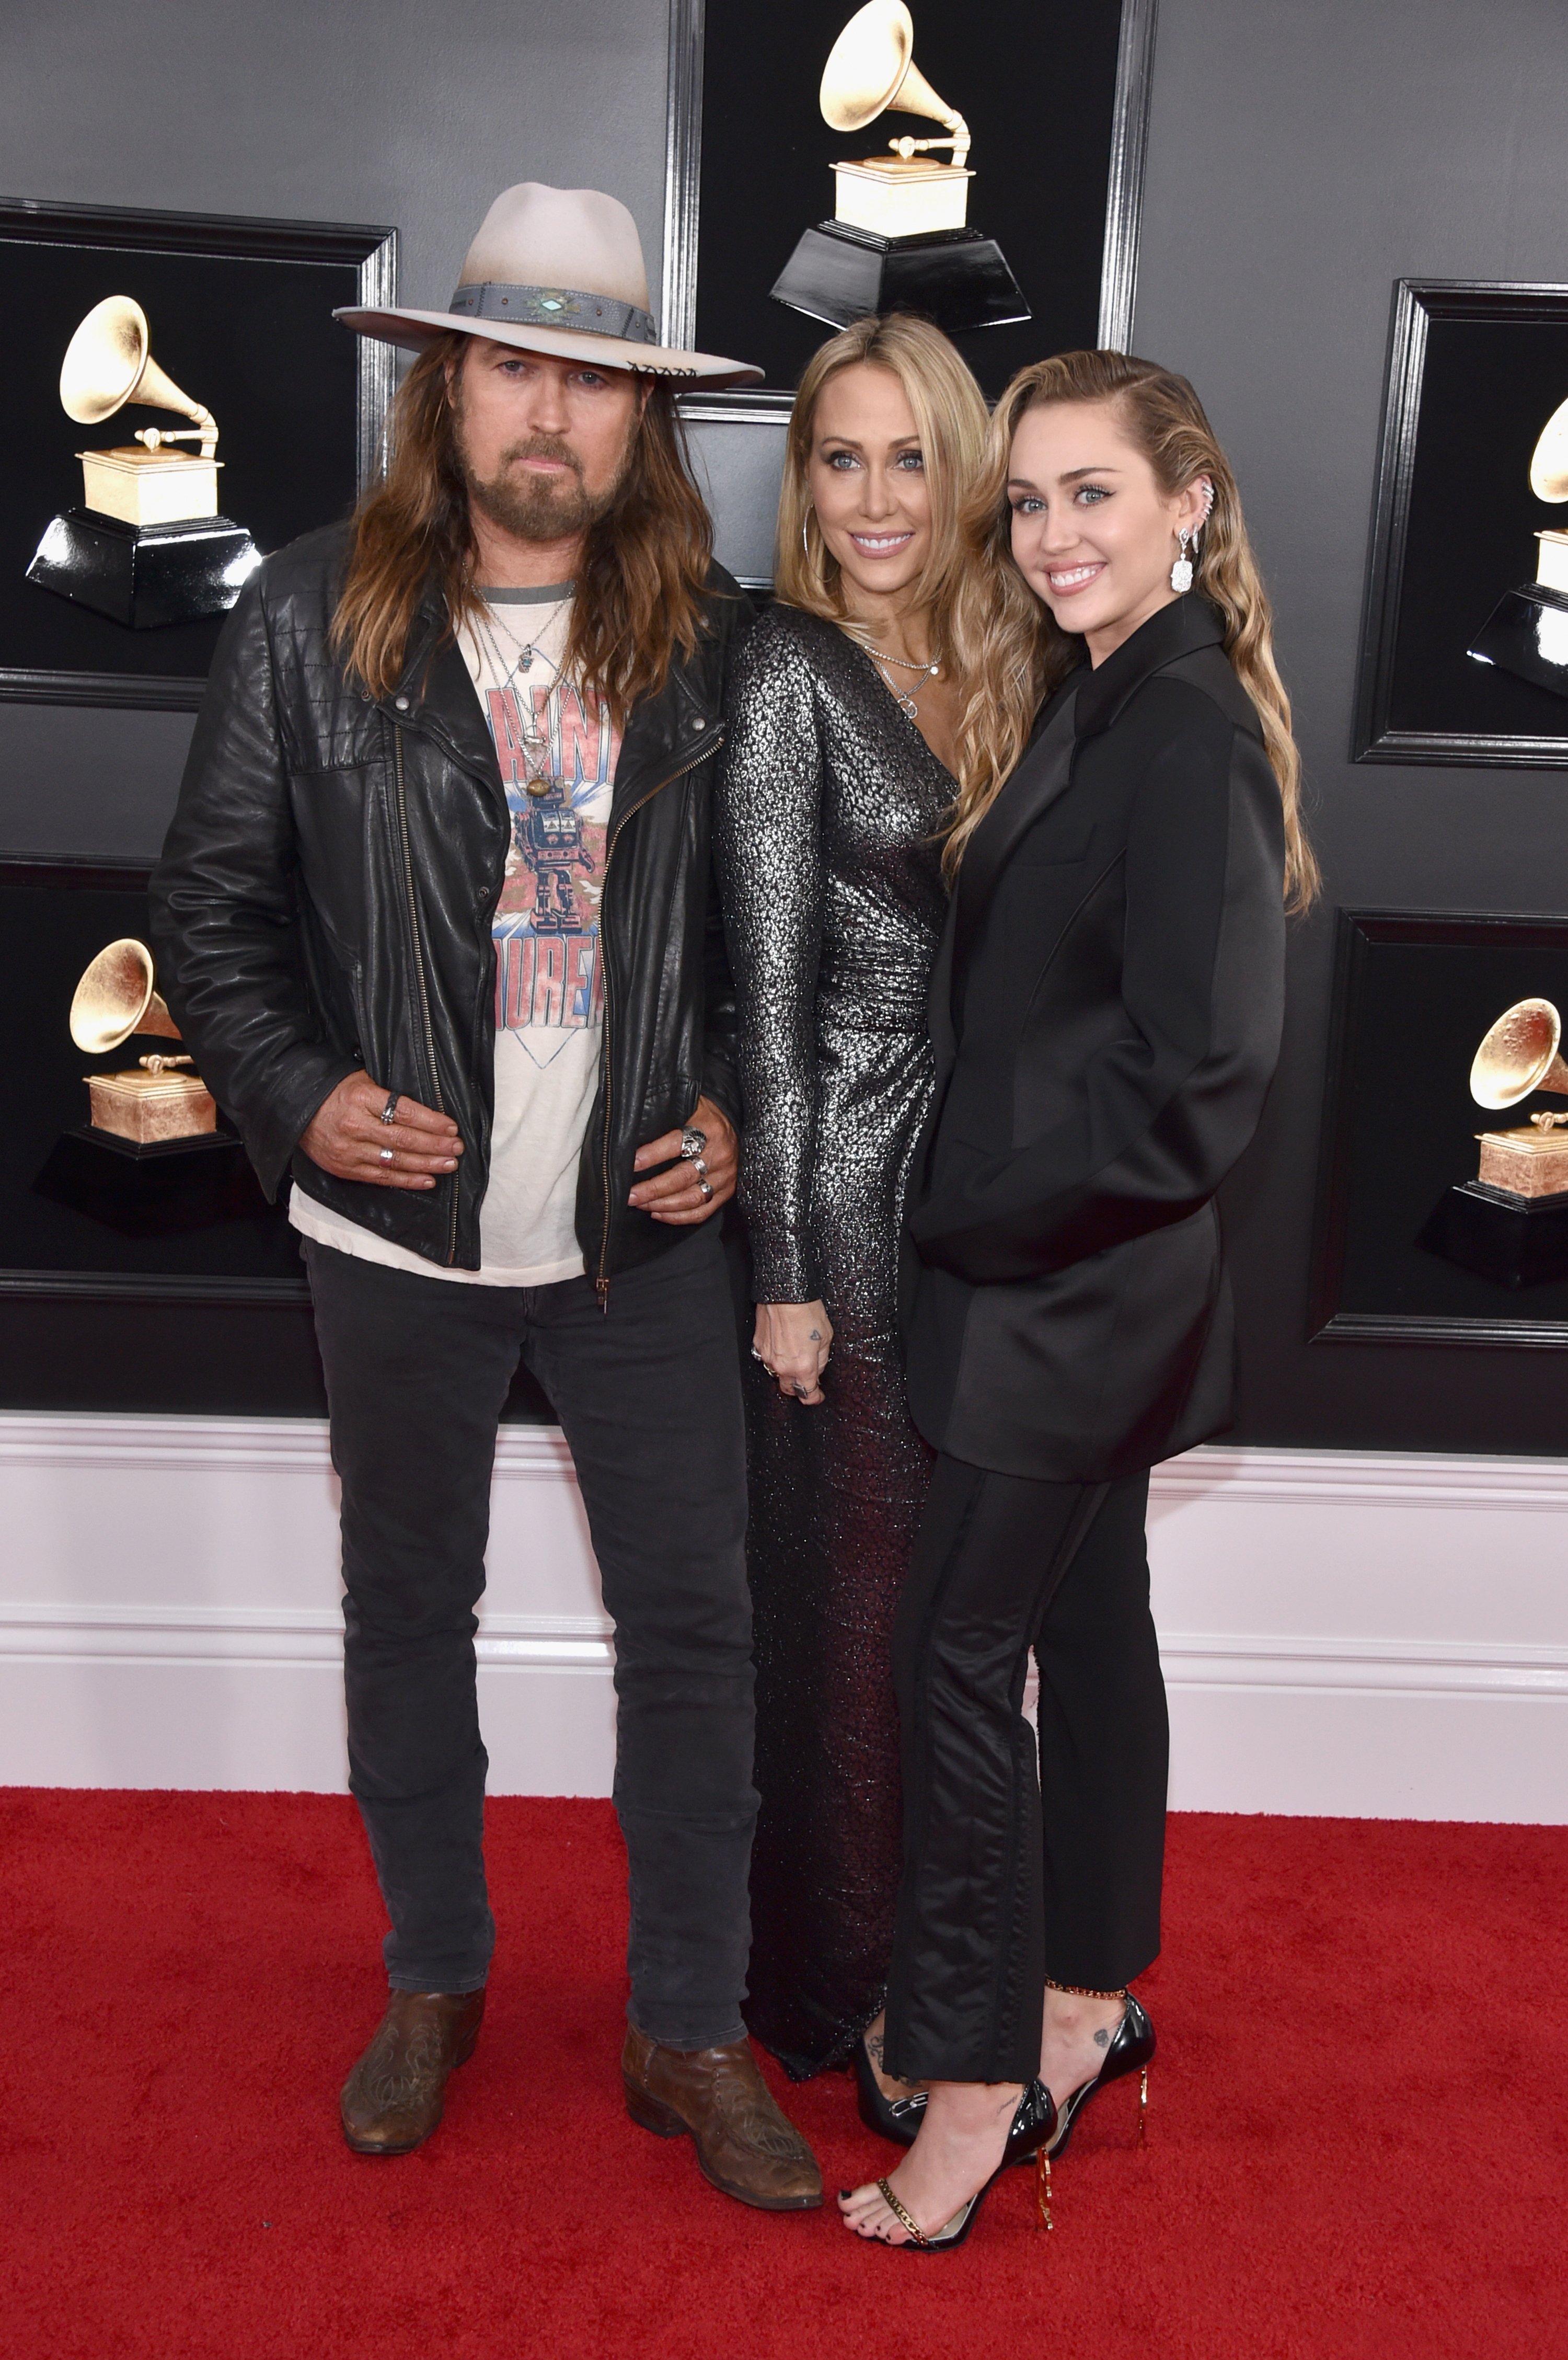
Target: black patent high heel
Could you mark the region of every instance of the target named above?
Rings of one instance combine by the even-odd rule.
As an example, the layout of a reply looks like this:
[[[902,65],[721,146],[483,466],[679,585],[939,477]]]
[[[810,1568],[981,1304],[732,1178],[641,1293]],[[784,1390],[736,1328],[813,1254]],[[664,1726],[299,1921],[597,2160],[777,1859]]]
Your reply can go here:
[[[855,2042],[854,2059],[858,2113],[865,2126],[877,2135],[905,2147],[912,2145],[923,2119],[928,2093],[922,2089],[900,2099],[890,2099],[881,2091],[862,2034]]]
[[[1026,2088],[1011,2125],[1002,2158],[996,2169],[963,2209],[937,2233],[924,2233],[893,2191],[885,2177],[876,2183],[884,2201],[907,2233],[908,2243],[896,2250],[913,2252],[951,2251],[964,2243],[986,2195],[1009,2167],[1037,2153],[1042,2158],[1055,2128],[1056,2112],[1050,2092],[1038,2079]],[[1052,2229],[1049,2202],[1049,2169],[1046,2165],[1046,2193],[1039,2202],[1043,2228]]]
[[[1126,1992],[1119,1994],[1082,1993],[1077,1995],[1124,1998],[1123,2018],[1111,2040],[1099,2072],[1074,2091],[1061,2108],[1054,2134],[1040,2149],[1040,2169],[1045,2184],[1049,2184],[1050,2163],[1064,2154],[1075,2121],[1092,2098],[1111,2082],[1137,2072],[1139,2077],[1139,2105],[1137,2143],[1141,2148],[1147,2141],[1148,2069],[1156,2052],[1157,2041],[1151,2020],[1135,1994]],[[1075,1989],[1052,1983],[1054,1989]]]

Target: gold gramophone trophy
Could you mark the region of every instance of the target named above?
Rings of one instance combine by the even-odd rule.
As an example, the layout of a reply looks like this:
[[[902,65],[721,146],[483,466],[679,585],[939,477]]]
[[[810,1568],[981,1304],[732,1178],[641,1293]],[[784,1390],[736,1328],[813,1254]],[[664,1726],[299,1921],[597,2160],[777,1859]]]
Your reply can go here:
[[[1473,660],[1498,667],[1560,695],[1568,696],[1568,530],[1543,528],[1535,534],[1539,545],[1536,579],[1504,593],[1468,650]],[[1568,401],[1562,403],[1549,419],[1535,445],[1528,476],[1535,498],[1548,505],[1568,504]]]
[[[1568,1113],[1539,1109],[1521,1127],[1482,1131],[1477,1177],[1447,1191],[1421,1240],[1450,1260],[1511,1288],[1568,1275]],[[1514,1004],[1488,1029],[1475,1055],[1470,1075],[1470,1093],[1479,1106],[1498,1112],[1519,1106],[1536,1091],[1568,1098],[1568,1067],[1560,1053],[1562,1023],[1556,1006],[1541,998],[1528,998]]]
[[[870,0],[845,25],[829,56],[820,89],[821,113],[832,129],[845,134],[862,130],[890,110],[941,123],[941,137],[892,138],[886,153],[834,163],[835,218],[806,229],[771,292],[773,300],[837,328],[869,313],[898,310],[920,311],[948,333],[1029,320],[1030,311],[996,242],[966,225],[971,138],[964,118],[934,91],[913,62],[913,22],[903,0]]]
[[[90,1126],[82,1134],[120,1153],[139,1156],[211,1142],[216,1131],[216,1103],[193,1070],[190,1055],[155,1053],[139,1057],[136,1068],[86,1076],[90,1102]],[[153,957],[146,945],[134,938],[122,938],[109,944],[89,965],[76,988],[68,1022],[75,1046],[93,1054],[106,1054],[137,1033],[176,1041],[180,1037],[166,1004],[157,990]]]
[[[231,608],[261,557],[248,532],[218,511],[218,428],[210,410],[178,388],[152,358],[147,315],[132,298],[117,294],[94,305],[71,337],[61,369],[60,394],[66,416],[82,424],[99,425],[129,404],[175,412],[193,421],[188,428],[141,428],[127,444],[78,453],[83,475],[82,504],[54,518],[27,571],[28,579],[134,629],[196,619]],[[175,446],[196,442],[194,453]]]

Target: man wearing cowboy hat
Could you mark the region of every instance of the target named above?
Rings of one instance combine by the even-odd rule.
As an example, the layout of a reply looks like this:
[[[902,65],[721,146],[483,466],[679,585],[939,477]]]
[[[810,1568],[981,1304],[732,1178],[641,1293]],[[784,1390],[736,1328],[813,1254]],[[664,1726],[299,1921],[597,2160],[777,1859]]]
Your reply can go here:
[[[730,991],[711,878],[708,800],[729,651],[747,616],[735,586],[711,561],[709,522],[684,465],[671,380],[739,381],[758,373],[730,360],[658,346],[636,224],[612,197],[524,183],[490,208],[447,311],[342,311],[349,327],[419,355],[393,405],[387,473],[351,520],[272,556],[236,607],[219,649],[152,900],[162,978],[179,1023],[271,1193],[291,1174],[290,1218],[304,1238],[341,1480],[349,1763],[390,1919],[388,2013],[343,2091],[343,2129],[359,2153],[405,2154],[437,2127],[448,2075],[474,2048],[494,1936],[481,1854],[484,1773],[473,1651],[496,1428],[519,1356],[546,1386],[572,1448],[616,1638],[617,1805],[630,1866],[629,2019],[621,2070],[633,2119],[666,2137],[690,2133],[707,2178],[745,2202],[782,2211],[821,2202],[815,2162],[763,2084],[741,2023],[755,1796],[743,1446],[735,1324],[713,1214],[734,1190],[738,1103],[729,1049]]]

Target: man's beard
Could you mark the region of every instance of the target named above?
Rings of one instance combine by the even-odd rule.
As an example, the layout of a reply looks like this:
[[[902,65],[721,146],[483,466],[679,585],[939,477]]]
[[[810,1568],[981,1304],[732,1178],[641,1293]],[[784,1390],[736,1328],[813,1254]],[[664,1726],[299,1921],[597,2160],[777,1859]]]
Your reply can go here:
[[[631,463],[630,439],[611,484],[600,492],[590,492],[583,481],[582,461],[565,442],[545,436],[532,436],[507,446],[495,476],[483,479],[472,466],[459,422],[457,454],[471,502],[497,528],[528,541],[550,541],[583,532],[609,512],[618,497]],[[528,457],[554,460],[569,471],[564,476],[542,476],[530,471],[514,473],[515,464]]]

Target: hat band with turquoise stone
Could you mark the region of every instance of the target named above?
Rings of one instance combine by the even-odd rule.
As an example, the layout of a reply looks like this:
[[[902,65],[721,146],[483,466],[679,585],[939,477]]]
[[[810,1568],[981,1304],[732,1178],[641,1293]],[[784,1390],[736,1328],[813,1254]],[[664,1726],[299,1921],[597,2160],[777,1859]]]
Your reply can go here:
[[[570,289],[485,282],[458,287],[448,308],[452,315],[602,335],[628,342],[656,344],[658,340],[652,315],[637,307],[605,296]]]

